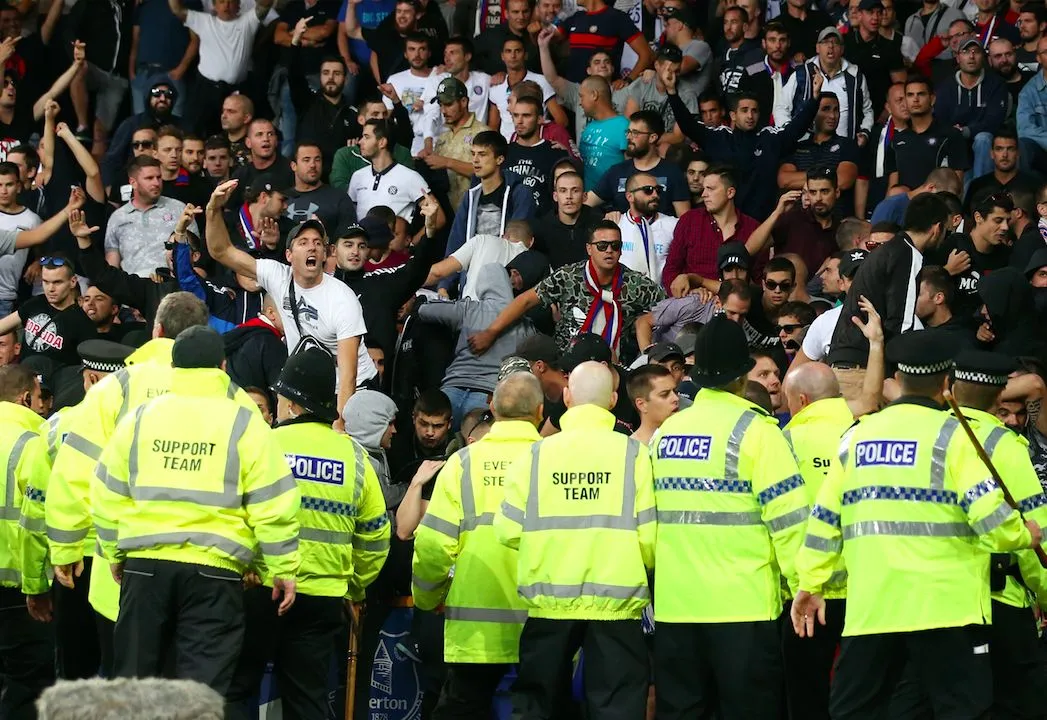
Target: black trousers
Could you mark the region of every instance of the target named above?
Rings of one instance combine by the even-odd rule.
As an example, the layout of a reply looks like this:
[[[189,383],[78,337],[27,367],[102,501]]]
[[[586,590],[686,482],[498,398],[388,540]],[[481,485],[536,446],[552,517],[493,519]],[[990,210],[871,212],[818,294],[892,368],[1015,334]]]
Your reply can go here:
[[[709,718],[720,720],[777,720],[781,711],[783,677],[780,634],[777,620],[729,623],[689,624],[658,622],[655,634],[654,667],[657,720],[690,720]]]
[[[192,129],[205,138],[221,130],[220,122],[221,110],[225,98],[238,91],[239,87],[223,82],[212,81],[198,74],[192,86],[192,102],[186,104],[187,116],[185,126]]]
[[[463,664],[455,663],[446,665],[446,679],[437,704],[432,714],[433,720],[488,720],[492,715],[493,700],[499,684],[509,668],[508,664]]]
[[[574,658],[579,649],[583,650],[583,679],[588,720],[636,720],[645,716],[649,681],[649,658],[639,619],[615,621],[583,621],[530,618],[525,623],[520,642],[520,659],[518,677],[512,688],[513,720],[548,720],[571,715],[568,698]]]
[[[272,661],[280,692],[282,717],[288,720],[324,720],[328,715],[328,677],[335,649],[335,639],[343,635],[348,620],[342,598],[297,595],[294,605],[283,618],[277,615],[278,604],[271,599],[272,588],[258,587],[244,593],[246,624],[245,638],[233,682],[229,690],[230,718],[257,716],[257,705],[249,706],[256,699],[267,662]]]
[[[992,604],[992,624],[989,628],[989,655],[992,668],[993,685],[992,720],[1036,720],[1047,717],[1047,706],[1045,668],[1039,653],[1039,642],[1032,608],[1017,608],[994,600]],[[934,713],[928,695],[919,682],[916,667],[910,662],[891,700],[891,715],[902,720],[932,720]]]
[[[53,620],[55,625],[58,677],[67,680],[84,679],[96,676],[101,665],[101,652],[99,632],[90,632],[87,628],[96,627],[95,612],[88,601],[92,558],[85,556],[83,572],[75,581],[72,589],[64,587],[57,579],[53,583]]]
[[[971,720],[988,717],[992,701],[992,670],[989,652],[989,628],[985,625],[898,633],[843,637],[831,695],[830,710],[833,720],[847,720],[907,717],[910,710],[896,710],[895,691],[906,672],[911,674],[911,681],[927,699],[935,720]]]
[[[788,618],[781,631],[785,678],[785,689],[789,715],[794,720],[828,720],[832,668],[843,631],[846,600],[826,600],[826,626],[816,625],[813,637],[801,638],[796,635]]]
[[[3,685],[0,695],[0,718],[7,720],[32,720],[37,717],[34,703],[42,691],[55,682],[54,627],[52,623],[37,622],[29,616],[24,595],[16,589],[4,587],[0,589],[0,675]]]
[[[161,677],[171,656],[174,678],[195,680],[209,686],[222,695],[226,695],[233,677],[244,636],[243,592],[240,575],[231,571],[208,566],[170,561],[134,558],[126,562],[121,586],[120,611],[114,634],[115,656],[115,675],[123,677]]]

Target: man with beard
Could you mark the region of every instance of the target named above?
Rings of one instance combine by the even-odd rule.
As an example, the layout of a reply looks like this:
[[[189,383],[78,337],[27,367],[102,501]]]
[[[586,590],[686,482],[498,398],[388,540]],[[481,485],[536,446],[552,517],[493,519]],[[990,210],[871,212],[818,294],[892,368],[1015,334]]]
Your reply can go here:
[[[990,67],[1001,77],[1010,96],[1007,106],[1006,118],[1013,122],[1021,89],[1030,78],[1035,74],[1035,70],[1028,70],[1018,64],[1014,44],[1008,38],[994,38],[987,47],[987,51]]]
[[[1039,40],[1047,30],[1047,10],[1038,6],[1029,6],[1022,9],[1019,14],[1017,26],[1020,40],[1020,44],[1016,44],[1016,59],[1022,72],[1035,73],[1039,68],[1037,60],[1037,45]]]
[[[823,92],[819,101],[819,108],[814,123],[814,132],[798,144],[792,156],[782,163],[778,172],[778,187],[784,190],[802,189],[806,184],[808,171],[821,167],[836,168],[837,184],[841,193],[841,216],[853,215],[854,199],[854,189],[858,176],[859,149],[855,141],[837,134],[840,117],[839,101],[835,94]]]
[[[275,184],[275,180],[266,173],[255,178],[254,182],[241,195],[243,202],[240,208],[235,212],[229,211],[225,212],[225,223],[230,237],[236,246],[247,250],[254,255],[260,257],[280,257],[279,242],[281,235],[279,221],[284,215],[288,203],[286,193],[288,188]]]
[[[182,164],[184,134],[176,127],[168,125],[161,128],[157,134],[157,158],[161,163],[161,175],[163,183],[163,195],[184,203],[202,207],[210,195],[210,185],[203,179],[189,172]]]
[[[251,186],[260,174],[264,173],[270,176],[276,187],[284,188],[293,184],[294,180],[289,161],[278,153],[277,135],[275,127],[270,120],[261,118],[250,121],[245,142],[249,155],[247,164],[233,172],[233,179],[238,180],[238,185],[234,192]],[[239,200],[235,195],[233,201]]]
[[[550,187],[553,166],[560,160],[568,156],[567,152],[554,146],[542,137],[539,121],[543,111],[542,103],[532,97],[522,97],[517,99],[511,112],[516,133],[514,141],[509,143],[505,165],[505,170],[512,172],[522,178],[524,185],[532,190],[537,215],[542,215],[552,207]]]
[[[203,168],[203,163],[205,155],[205,140],[198,136],[193,134],[186,134],[183,140],[182,147],[182,165],[188,172],[191,176],[200,177],[204,177]]]
[[[591,228],[602,219],[601,214],[584,203],[586,196],[582,176],[573,170],[556,175],[553,185],[553,195],[556,211],[533,220],[534,242],[532,248],[544,254],[549,260],[551,268],[555,270],[571,263],[580,262],[586,259],[586,244]]]
[[[806,208],[797,202],[799,193],[791,191],[782,196],[774,213],[757,229],[746,243],[747,249],[754,258],[767,248],[769,239],[776,257],[785,253],[793,253],[799,256],[808,268],[820,268],[823,262],[837,250],[836,233],[839,226],[839,217],[835,211],[839,193],[836,171],[831,167],[822,166],[808,170],[804,189],[809,202]]]
[[[717,51],[716,58],[720,86],[725,94],[737,92],[744,74],[744,68],[749,63],[751,54],[760,50],[760,45],[753,40],[747,39],[746,34],[751,19],[744,8],[736,5],[725,9],[723,15],[723,42]]]
[[[381,97],[371,95],[358,103],[358,110],[355,114],[356,127],[352,129],[350,136],[354,140],[359,140],[363,132],[363,128],[368,121],[389,120],[395,145],[392,152],[396,162],[408,168],[414,168],[414,161],[410,152],[412,130],[407,110],[402,103],[396,102],[391,114]],[[371,163],[363,157],[359,144],[349,140],[347,145],[336,151],[330,175],[330,183],[340,189],[346,189],[353,173]]]
[[[656,283],[660,282],[665,261],[678,218],[659,213],[661,188],[655,175],[647,172],[636,172],[627,181],[625,194],[629,207],[621,216],[618,223],[621,233],[623,245],[621,261],[623,265],[643,274]]]
[[[762,48],[765,56],[757,60],[753,58],[751,63],[746,66],[739,85],[739,90],[753,95],[757,98],[761,112],[759,122],[760,128],[773,124],[772,111],[782,93],[782,89],[792,72],[790,57],[791,38],[788,30],[780,21],[774,20],[763,29]]]
[[[286,217],[296,224],[317,216],[326,227],[337,228],[349,224],[355,220],[355,212],[347,195],[332,186],[324,184],[321,180],[323,164],[321,149],[316,143],[298,142],[291,166],[294,176],[294,186],[287,193]]]
[[[330,57],[323,60],[319,69],[320,91],[302,116],[297,131],[297,137],[300,143],[314,143],[320,148],[325,171],[333,166],[335,153],[341,148],[345,147],[353,134],[352,108],[343,93],[346,81],[346,66],[339,57]]]
[[[433,71],[429,66],[431,56],[429,39],[423,34],[417,32],[409,34],[406,40],[404,54],[408,65],[407,69],[390,75],[387,81],[408,112],[413,133],[410,148],[412,156],[417,156],[424,146],[424,135],[426,119],[423,97]],[[389,92],[383,88],[385,106],[392,110],[394,105]]]
[[[472,160],[472,141],[475,136],[490,129],[470,108],[472,103],[466,87],[458,77],[449,76],[441,80],[430,103],[438,107],[442,119],[441,124],[447,129],[437,138],[433,152],[423,152],[421,157],[431,170],[446,170],[449,183],[448,198],[452,207],[458,207],[469,188],[473,174]],[[448,54],[454,45],[448,45]],[[486,113],[486,101],[484,107]]]
[[[126,164],[132,156],[132,136],[139,130],[148,126],[156,130],[165,125],[180,125],[182,121],[179,117],[172,115],[173,104],[177,97],[174,85],[166,81],[161,81],[154,84],[149,90],[149,105],[145,111],[126,118],[115,130],[106,153],[101,162],[101,170],[104,184],[108,187],[120,180]]]
[[[972,180],[968,188],[964,204],[964,211],[967,215],[988,196],[1000,192],[1007,193],[1024,190],[1034,194],[1040,187],[1040,180],[1035,174],[1019,169],[1018,164],[1019,152],[1017,135],[1012,128],[1003,127],[994,132],[991,153],[993,171]]]
[[[965,253],[970,261],[958,267],[947,266],[955,281],[957,292],[953,307],[956,315],[963,321],[969,320],[982,304],[978,294],[979,280],[985,275],[1008,265],[1010,257],[1010,225],[1014,204],[1007,192],[997,192],[986,197],[972,207],[974,224],[969,233],[953,233],[928,258],[928,262],[946,266],[951,252]]]
[[[702,198],[704,187],[703,182],[705,174],[709,167],[709,163],[701,151],[692,151],[688,150],[685,154],[685,161],[681,163],[684,168],[690,199],[691,208],[702,207],[704,202]]]
[[[595,188],[589,193],[586,204],[592,207],[610,206],[613,211],[624,213],[630,208],[625,194],[627,181],[637,173],[643,173],[653,176],[660,187],[658,211],[678,217],[690,209],[687,181],[678,164],[662,158],[658,151],[660,141],[665,132],[665,126],[659,113],[653,110],[640,110],[630,115],[629,128],[626,133],[626,160],[613,166],[602,175]]]

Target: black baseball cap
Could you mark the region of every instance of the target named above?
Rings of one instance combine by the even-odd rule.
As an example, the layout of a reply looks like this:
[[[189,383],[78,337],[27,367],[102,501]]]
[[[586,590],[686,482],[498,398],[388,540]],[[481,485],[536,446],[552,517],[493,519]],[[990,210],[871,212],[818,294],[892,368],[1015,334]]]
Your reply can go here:
[[[656,59],[661,60],[667,60],[671,62],[682,62],[683,57],[682,52],[679,48],[674,45],[666,45],[659,49],[657,54]]]
[[[325,244],[329,241],[326,230],[322,222],[315,218],[310,218],[294,226],[288,233],[285,239],[286,248],[290,248],[294,240],[298,238],[305,230],[310,229],[318,230]]]
[[[560,364],[562,370],[569,373],[584,362],[592,361],[609,364],[612,360],[612,354],[608,345],[601,336],[591,333],[581,333],[575,337],[571,346],[564,355]]]
[[[747,270],[751,267],[751,257],[743,243],[735,242],[728,242],[722,244],[717,251],[717,268],[721,272],[731,267],[740,267]]]
[[[522,340],[518,345],[514,354],[532,363],[541,361],[552,367],[558,367],[561,359],[559,349],[554,339],[548,335],[536,334]]]
[[[861,0],[859,5],[859,9],[863,11],[869,11],[877,9],[883,10],[884,6],[882,4],[881,0]]]
[[[663,18],[666,21],[673,19],[677,20],[690,28],[694,28],[697,24],[695,20],[694,15],[688,8],[683,8],[669,7],[664,9]]]
[[[838,271],[841,277],[853,278],[860,266],[868,258],[868,250],[856,249],[840,252],[840,263]]]

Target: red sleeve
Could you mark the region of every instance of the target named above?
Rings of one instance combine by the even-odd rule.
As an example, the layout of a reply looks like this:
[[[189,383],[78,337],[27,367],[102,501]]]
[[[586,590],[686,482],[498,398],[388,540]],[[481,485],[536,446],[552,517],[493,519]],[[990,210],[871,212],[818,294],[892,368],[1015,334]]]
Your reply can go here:
[[[946,48],[940,36],[935,35],[920,51],[914,61],[914,65],[918,71],[928,78],[932,76],[931,62]]]
[[[682,216],[674,229],[673,238],[663,267],[662,284],[667,293],[673,281],[678,275],[686,271],[686,261],[688,238],[691,233],[691,226],[693,222],[692,210]]]

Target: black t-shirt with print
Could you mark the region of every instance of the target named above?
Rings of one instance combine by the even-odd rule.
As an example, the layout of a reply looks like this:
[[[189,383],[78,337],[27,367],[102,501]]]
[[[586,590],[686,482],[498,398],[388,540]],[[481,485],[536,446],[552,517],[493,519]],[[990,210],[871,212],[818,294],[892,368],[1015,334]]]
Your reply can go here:
[[[52,360],[56,367],[77,365],[81,362],[77,349],[80,342],[97,337],[96,326],[76,303],[63,310],[58,311],[48,303],[44,296],[36,296],[25,303],[17,310],[24,328],[25,337],[22,343],[22,351],[23,357],[41,354]]]
[[[949,255],[953,250],[966,252],[970,258],[970,266],[967,270],[953,277],[956,287],[956,296],[952,314],[967,324],[976,324],[980,321],[972,319],[982,303],[978,291],[979,280],[983,276],[1008,265],[1010,257],[1010,247],[1003,245],[996,246],[990,253],[979,252],[969,234],[963,233],[953,233],[947,237],[936,250],[928,254],[925,263],[943,266],[947,263]]]

